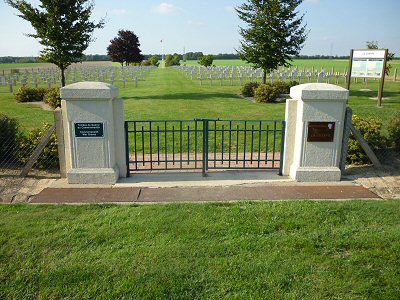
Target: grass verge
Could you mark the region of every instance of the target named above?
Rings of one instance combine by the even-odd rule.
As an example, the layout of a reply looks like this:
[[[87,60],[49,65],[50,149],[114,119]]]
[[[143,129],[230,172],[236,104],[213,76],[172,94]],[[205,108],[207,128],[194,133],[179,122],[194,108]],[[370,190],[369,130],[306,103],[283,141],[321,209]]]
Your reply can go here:
[[[274,298],[343,299],[396,299],[400,292],[400,201],[366,201],[332,202],[289,201],[285,202],[218,204],[181,204],[142,206],[95,205],[91,206],[32,206],[26,205],[0,206],[0,299],[49,298],[88,298],[181,299],[270,299]]]

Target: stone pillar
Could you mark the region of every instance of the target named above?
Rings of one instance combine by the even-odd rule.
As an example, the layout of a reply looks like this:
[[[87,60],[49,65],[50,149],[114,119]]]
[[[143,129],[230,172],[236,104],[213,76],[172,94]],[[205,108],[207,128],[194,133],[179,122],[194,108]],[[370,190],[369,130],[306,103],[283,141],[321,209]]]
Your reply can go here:
[[[93,184],[114,184],[119,177],[126,177],[125,147],[124,128],[124,117],[123,100],[116,98],[120,95],[117,87],[105,83],[97,82],[80,82],[63,87],[61,91],[64,131],[66,170],[68,183]]]
[[[345,113],[348,96],[348,90],[341,87],[330,84],[318,83],[306,83],[291,88],[290,95],[292,99],[287,99],[286,110],[286,130],[283,173],[298,181],[311,182],[340,181],[341,176],[340,163]]]

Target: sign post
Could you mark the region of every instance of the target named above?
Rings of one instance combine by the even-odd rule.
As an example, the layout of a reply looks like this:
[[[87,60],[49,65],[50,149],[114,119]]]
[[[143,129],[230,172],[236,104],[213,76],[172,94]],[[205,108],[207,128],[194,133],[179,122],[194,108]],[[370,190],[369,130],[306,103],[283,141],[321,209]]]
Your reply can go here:
[[[380,86],[378,92],[378,99],[377,106],[382,108],[382,99],[385,77],[386,66],[388,53],[388,49],[367,49],[365,50],[351,50],[350,56],[349,69],[350,70],[347,77],[347,84],[346,88],[349,90],[350,89],[351,79],[352,77],[357,78],[374,78],[380,80]]]

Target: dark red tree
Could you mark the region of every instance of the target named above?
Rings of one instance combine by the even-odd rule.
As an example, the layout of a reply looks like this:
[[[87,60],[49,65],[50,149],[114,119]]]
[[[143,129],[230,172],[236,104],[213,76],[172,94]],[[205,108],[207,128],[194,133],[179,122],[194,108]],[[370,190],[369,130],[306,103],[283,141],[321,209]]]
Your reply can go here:
[[[128,65],[131,63],[139,63],[143,61],[144,57],[141,53],[139,40],[135,33],[131,31],[127,30],[118,30],[118,36],[111,40],[110,44],[107,48],[107,53],[110,57],[112,61],[121,63],[122,67],[124,64]]]

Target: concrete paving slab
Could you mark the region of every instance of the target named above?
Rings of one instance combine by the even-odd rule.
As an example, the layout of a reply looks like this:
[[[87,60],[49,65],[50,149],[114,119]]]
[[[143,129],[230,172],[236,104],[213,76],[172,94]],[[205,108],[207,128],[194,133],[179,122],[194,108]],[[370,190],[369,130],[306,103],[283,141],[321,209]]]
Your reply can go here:
[[[308,199],[316,200],[335,199],[341,200],[346,199],[381,199],[376,194],[361,186],[349,185],[339,185],[291,186],[256,185],[252,186],[233,186],[199,187],[137,188],[133,187],[125,188],[47,188],[31,199],[30,203],[63,203],[67,204],[78,203],[86,204],[95,203],[157,203],[180,202],[234,201],[243,200],[285,200]]]
[[[260,183],[262,184],[271,182],[275,183],[280,182],[293,182],[293,180],[286,176],[279,176],[277,170],[267,171],[269,170],[256,171],[231,170],[227,171],[214,171],[208,172],[206,177],[203,177],[201,173],[197,172],[167,173],[139,174],[133,174],[128,178],[122,178],[114,185],[117,187],[131,186],[136,187],[177,187],[224,186],[248,184]]]
[[[377,195],[360,186],[265,186],[245,187],[231,186],[229,187],[213,187],[201,188],[197,187],[171,188],[160,188],[156,189],[150,188],[142,188],[141,193],[137,201],[153,203],[161,202],[204,201],[225,201],[248,200],[281,200],[310,199],[314,200],[333,199],[379,199]]]
[[[85,203],[122,203],[127,202],[132,203],[137,200],[141,189],[135,188],[77,188],[45,188],[43,191],[31,198],[30,203],[41,204],[62,203],[66,204]]]

